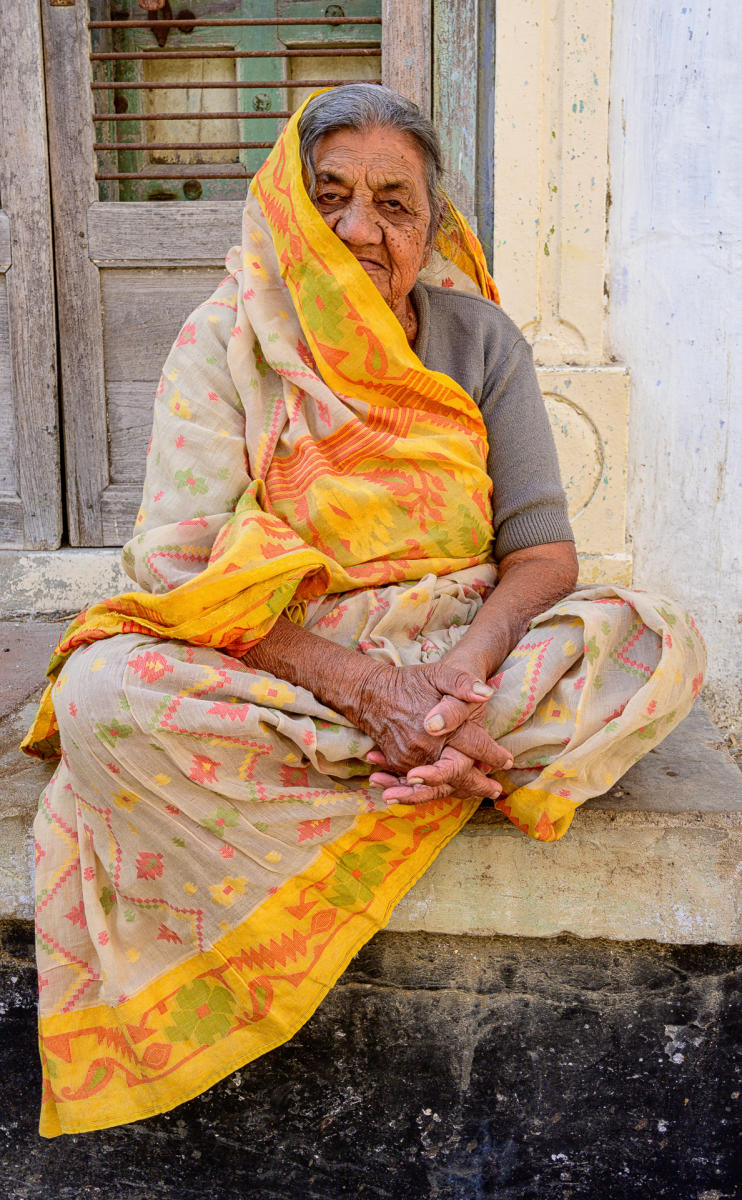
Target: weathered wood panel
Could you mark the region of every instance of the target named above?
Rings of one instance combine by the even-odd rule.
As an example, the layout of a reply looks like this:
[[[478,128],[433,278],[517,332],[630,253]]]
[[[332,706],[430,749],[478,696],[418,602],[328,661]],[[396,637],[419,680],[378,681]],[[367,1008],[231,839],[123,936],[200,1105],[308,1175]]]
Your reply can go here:
[[[476,185],[478,68],[477,54],[478,0],[460,0],[454,5],[445,0],[434,0],[433,61],[434,65],[433,118],[443,145],[446,170],[445,186],[448,193],[476,230],[477,225]]]
[[[0,164],[0,192],[5,213],[0,223],[0,261],[5,272],[7,329],[1,343],[8,357],[9,377],[4,384],[0,456],[11,455],[16,461],[12,472],[5,464],[0,473],[17,495],[3,498],[0,544],[13,548],[53,548],[59,545],[61,533],[61,483],[57,402],[56,349],[49,182],[46,155],[46,126],[40,20],[37,0],[21,5],[11,0],[0,0],[0,118],[5,136]]]
[[[101,545],[103,534],[99,499],[108,482],[102,324],[97,268],[88,257],[86,234],[87,208],[98,199],[95,185],[87,4],[78,3],[73,7],[54,7],[49,0],[42,0],[44,43],[47,74],[49,149],[54,199],[54,227],[67,486],[67,502],[70,540],[73,545]]]
[[[195,203],[162,202],[94,203],[87,211],[88,256],[92,261],[103,266],[122,264],[131,266],[210,264],[223,264],[225,254],[231,245],[240,243],[243,202],[229,201]]]
[[[430,114],[432,99],[431,41],[432,21],[432,0],[382,0],[382,78],[385,85],[415,101],[424,113]]]
[[[9,493],[16,498],[18,491],[17,444],[11,373],[7,292],[5,278],[0,275],[0,493]]]
[[[108,389],[111,486],[115,486],[133,489],[134,501],[139,502],[145,470],[145,455],[150,435],[156,382],[139,381],[135,382],[108,382]],[[110,486],[105,494],[110,493]]]
[[[11,266],[11,253],[10,224],[9,219],[6,213],[0,211],[0,272],[4,272]]]
[[[132,535],[141,497],[141,486],[110,485],[101,498],[101,519],[105,545],[123,545]]]
[[[101,290],[104,318],[104,354],[107,406],[109,484],[101,498],[103,537],[106,544],[127,540],[131,535],[140,500],[145,468],[145,455],[150,433],[155,392],[162,366],[180,327],[190,312],[209,296],[223,276],[223,271],[208,268],[176,269],[131,268],[101,270]]]
[[[142,381],[157,382],[162,366],[179,329],[189,314],[213,292],[225,274],[223,269],[150,269],[115,269],[101,271],[101,289],[104,318],[104,360],[109,406],[111,402],[110,382]]]

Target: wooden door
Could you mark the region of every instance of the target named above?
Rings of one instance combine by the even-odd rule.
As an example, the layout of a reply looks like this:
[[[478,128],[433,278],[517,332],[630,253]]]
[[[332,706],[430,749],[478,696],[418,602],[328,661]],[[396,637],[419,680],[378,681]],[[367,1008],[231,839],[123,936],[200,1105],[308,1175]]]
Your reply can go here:
[[[453,156],[450,190],[487,240],[493,222],[484,218],[477,178],[484,172],[477,114],[484,90],[476,51],[486,13],[495,0],[464,0],[456,7],[439,0],[341,0],[193,0],[186,11],[174,0],[42,0],[57,272],[69,537],[72,545],[119,545],[130,536],[139,503],[154,392],[162,364],[179,324],[222,278],[225,251],[239,240],[241,210],[246,187],[286,118],[318,83],[382,78],[438,117],[445,148]]]
[[[42,0],[52,166],[69,533],[72,545],[118,545],[130,536],[139,502],[154,393],[160,369],[180,323],[223,277],[225,251],[239,240],[241,211],[248,179],[266,155],[282,120],[312,79],[354,78],[354,64],[365,64],[355,76],[380,78],[380,0],[345,0],[341,22],[328,23],[336,8],[313,0],[193,0],[191,20],[173,3],[174,18],[155,21],[135,0],[80,0],[64,7]],[[194,62],[212,88],[193,80]],[[222,131],[216,138],[205,131],[211,122]]]
[[[37,0],[20,5],[14,0],[0,0],[0,114],[3,152],[0,156],[0,546],[7,549],[47,549],[59,546],[62,529],[61,488],[57,393],[53,267],[40,20]]]

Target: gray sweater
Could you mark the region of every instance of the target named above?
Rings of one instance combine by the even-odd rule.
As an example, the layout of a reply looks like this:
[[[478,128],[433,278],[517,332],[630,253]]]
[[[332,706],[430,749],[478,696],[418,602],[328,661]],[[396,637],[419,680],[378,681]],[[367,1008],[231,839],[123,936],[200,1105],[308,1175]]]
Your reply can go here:
[[[534,368],[531,350],[515,323],[493,302],[477,296],[417,283],[411,295],[419,318],[415,352],[428,369],[449,375],[470,395],[480,409],[489,438],[488,471],[493,483],[495,556],[498,561],[514,550],[544,543],[573,540],[553,437]]]

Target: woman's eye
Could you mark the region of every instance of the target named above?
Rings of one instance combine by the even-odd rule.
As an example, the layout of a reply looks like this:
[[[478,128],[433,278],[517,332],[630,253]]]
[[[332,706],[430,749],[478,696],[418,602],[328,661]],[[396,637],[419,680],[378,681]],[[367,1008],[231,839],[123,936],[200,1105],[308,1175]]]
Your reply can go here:
[[[401,203],[397,200],[392,199],[388,199],[383,202],[386,208],[394,212],[399,212],[403,211],[403,207]]]
[[[344,198],[340,194],[331,192],[324,192],[318,197],[319,203],[335,203],[340,201]]]

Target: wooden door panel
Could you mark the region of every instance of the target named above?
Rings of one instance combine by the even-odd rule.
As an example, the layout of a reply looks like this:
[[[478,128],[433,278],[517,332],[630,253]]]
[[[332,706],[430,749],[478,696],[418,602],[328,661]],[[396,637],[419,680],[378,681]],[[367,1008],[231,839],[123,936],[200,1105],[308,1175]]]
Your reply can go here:
[[[7,287],[5,275],[11,263],[10,246],[10,223],[6,214],[0,210],[0,494],[15,497],[18,492],[17,445],[13,399],[9,331],[9,317]]]
[[[243,200],[188,203],[93,203],[87,210],[87,256],[99,267],[114,266],[181,265],[211,263],[215,266],[223,262],[228,248],[240,242]]]
[[[69,7],[42,0],[54,206],[69,524],[72,545],[121,544],[130,535],[140,496],[154,393],[160,368],[181,321],[222,277],[228,247],[240,241],[241,209],[248,178],[268,153],[267,147],[229,146],[224,156],[209,141],[273,142],[290,100],[300,101],[302,80],[379,71],[379,25],[384,22],[383,56],[390,83],[406,78],[406,91],[429,108],[431,54],[427,39],[410,49],[410,28],[430,30],[431,0],[348,0],[342,7],[346,24],[328,26],[325,14],[336,9],[319,0],[206,0],[194,7],[198,18],[247,19],[244,14],[275,23],[250,27],[169,27],[158,35],[147,24],[147,15],[134,0],[79,0]],[[204,50],[212,64],[237,51],[234,63],[234,85],[213,90],[230,99],[233,126],[218,126],[213,105],[200,117],[187,106],[180,112],[187,137],[176,135],[175,94],[189,95],[160,69],[172,61],[158,56],[178,51],[174,65],[197,61],[192,55]],[[238,137],[215,137],[204,132],[210,122]],[[126,29],[105,24],[127,13]],[[258,49],[269,57],[250,57]]]
[[[3,153],[0,157],[0,427],[0,548],[53,549],[60,544],[62,523],[54,297],[49,188],[40,24],[37,2],[19,5],[11,0],[0,0],[0,120],[4,136]]]
[[[222,268],[108,269],[100,271],[103,318],[104,359],[109,448],[109,484],[102,497],[102,517],[103,535],[108,545],[129,538],[137,514],[145,467],[145,456],[151,428],[153,399],[163,365],[178,329],[189,314],[212,293],[226,273]]]
[[[104,318],[104,363],[107,388],[114,383],[129,381],[157,384],[162,366],[178,331],[188,314],[209,296],[227,273],[223,266],[215,268],[101,270],[101,290]]]

